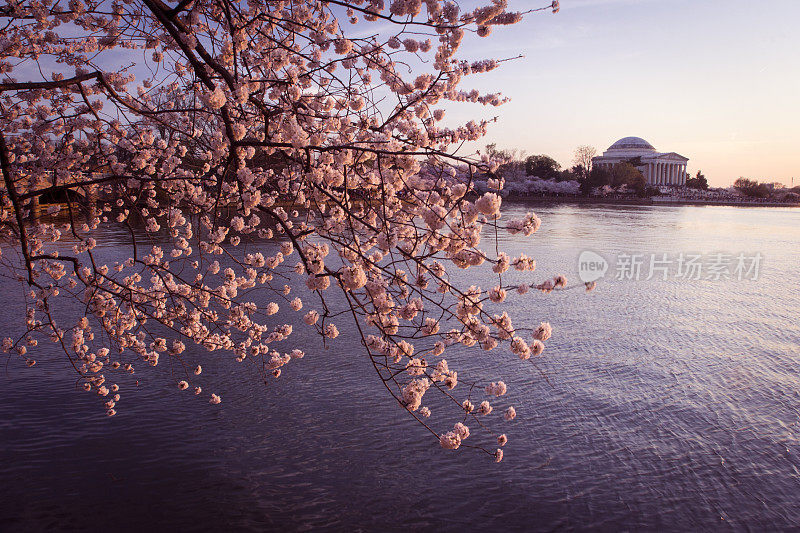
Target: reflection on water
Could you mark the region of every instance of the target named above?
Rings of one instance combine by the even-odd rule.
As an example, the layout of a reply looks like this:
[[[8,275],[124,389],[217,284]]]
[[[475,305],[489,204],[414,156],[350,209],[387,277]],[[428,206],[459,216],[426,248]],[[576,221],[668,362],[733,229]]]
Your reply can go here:
[[[446,453],[387,398],[357,344],[341,322],[342,336],[328,349],[296,327],[309,356],[288,366],[281,378],[264,385],[228,356],[203,354],[204,377],[224,399],[216,409],[169,384],[169,364],[139,375],[139,386],[125,391],[116,418],[105,418],[93,398],[68,386],[72,377],[66,365],[44,362],[27,371],[13,359],[0,379],[4,401],[0,402],[0,528],[16,530],[112,527],[130,531],[150,525],[188,529],[357,529],[434,527],[448,530],[505,527],[530,530],[565,528],[751,528],[791,528],[800,521],[800,382],[800,289],[795,262],[800,253],[800,210],[714,207],[589,206],[536,206],[544,225],[533,239],[502,235],[504,248],[534,256],[539,266],[536,280],[560,272],[575,280],[579,252],[592,249],[610,259],[621,253],[761,253],[764,259],[758,281],[719,280],[616,281],[612,269],[594,292],[571,291],[550,295],[530,294],[514,300],[514,322],[549,320],[555,329],[540,366],[547,379],[507,353],[463,353],[459,372],[505,379],[519,416],[505,427],[510,437],[504,462],[498,465],[468,450]],[[0,293],[6,325],[18,313],[21,289],[9,284]],[[510,218],[528,209],[512,202],[503,215]],[[111,258],[125,255],[124,245],[103,250]],[[122,232],[114,242],[127,242]]]

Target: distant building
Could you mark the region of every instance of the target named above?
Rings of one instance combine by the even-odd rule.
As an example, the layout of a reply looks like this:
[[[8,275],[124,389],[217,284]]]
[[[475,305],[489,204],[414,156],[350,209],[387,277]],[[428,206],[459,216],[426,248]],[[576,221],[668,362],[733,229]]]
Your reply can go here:
[[[603,155],[592,158],[592,166],[609,170],[616,164],[622,162],[630,162],[642,172],[649,186],[684,186],[687,179],[686,166],[689,159],[674,152],[659,152],[649,143],[640,137],[626,137],[614,142]]]

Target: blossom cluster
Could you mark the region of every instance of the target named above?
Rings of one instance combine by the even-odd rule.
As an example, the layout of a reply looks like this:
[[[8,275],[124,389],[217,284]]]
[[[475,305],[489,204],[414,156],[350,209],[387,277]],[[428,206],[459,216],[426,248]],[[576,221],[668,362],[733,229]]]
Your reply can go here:
[[[371,364],[398,404],[426,426],[435,409],[425,403],[432,390],[455,399],[456,417],[489,417],[494,409],[488,398],[473,406],[470,391],[482,390],[495,401],[508,393],[503,380],[476,388],[445,359],[460,346],[492,351],[505,345],[523,360],[541,353],[552,329],[543,322],[529,341],[518,335],[507,312],[492,309],[507,303],[510,290],[550,292],[567,284],[563,277],[511,286],[502,277],[510,269],[533,276],[536,260],[525,255],[488,254],[480,248],[484,235],[503,230],[533,237],[542,223],[534,213],[502,225],[502,181],[481,195],[466,176],[493,167],[493,161],[455,155],[459,144],[481,138],[489,122],[445,123],[445,105],[450,101],[502,105],[502,94],[459,89],[462,79],[497,69],[497,59],[467,61],[457,56],[462,41],[470,31],[482,37],[523,17],[501,0],[464,12],[451,0],[403,0],[356,2],[245,2],[197,0],[170,8],[159,1],[136,5],[105,0],[70,0],[68,10],[46,1],[9,7],[0,51],[3,109],[0,151],[4,180],[0,211],[0,237],[16,246],[0,255],[0,266],[27,286],[27,315],[22,331],[3,340],[2,347],[32,367],[36,362],[29,352],[44,338],[60,348],[75,368],[84,389],[99,396],[108,416],[115,414],[124,384],[134,373],[169,361],[178,391],[189,391],[215,405],[223,401],[202,372],[203,351],[229,353],[237,363],[249,362],[263,380],[302,365],[304,347],[291,345],[295,326],[311,328],[327,343],[339,338],[342,316],[353,318]],[[490,267],[498,282],[489,290],[453,283],[447,270],[481,267]],[[108,262],[98,250],[109,244],[110,227],[127,235],[128,258]],[[442,447],[455,450],[471,435],[466,423],[458,422],[438,438]],[[141,65],[112,68],[120,50],[145,59]],[[67,200],[40,213],[36,202],[58,194]],[[406,59],[423,58],[426,68],[409,74]],[[291,288],[303,285],[312,296],[300,298]],[[517,411],[506,406],[502,418],[513,421]],[[336,302],[344,302],[349,314],[334,312]],[[508,439],[487,429],[502,447]],[[274,248],[253,245],[257,240],[275,242]],[[359,24],[375,25],[376,32],[364,31]]]

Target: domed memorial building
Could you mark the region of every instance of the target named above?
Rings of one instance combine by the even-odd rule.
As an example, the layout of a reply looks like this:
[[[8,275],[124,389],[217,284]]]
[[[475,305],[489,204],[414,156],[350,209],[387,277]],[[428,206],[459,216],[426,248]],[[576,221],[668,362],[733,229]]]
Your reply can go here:
[[[658,186],[685,186],[687,176],[686,171],[687,158],[674,152],[659,152],[649,143],[640,137],[626,137],[614,142],[603,155],[592,158],[592,166],[611,170],[616,163],[629,162],[641,171],[649,185]]]

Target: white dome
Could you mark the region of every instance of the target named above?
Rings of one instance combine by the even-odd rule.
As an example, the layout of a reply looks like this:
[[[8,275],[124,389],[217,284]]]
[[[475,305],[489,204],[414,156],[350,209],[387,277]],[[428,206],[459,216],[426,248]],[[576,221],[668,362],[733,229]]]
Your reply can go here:
[[[654,152],[656,151],[654,147],[644,139],[637,137],[626,137],[617,141],[608,148],[608,151],[639,151]]]

